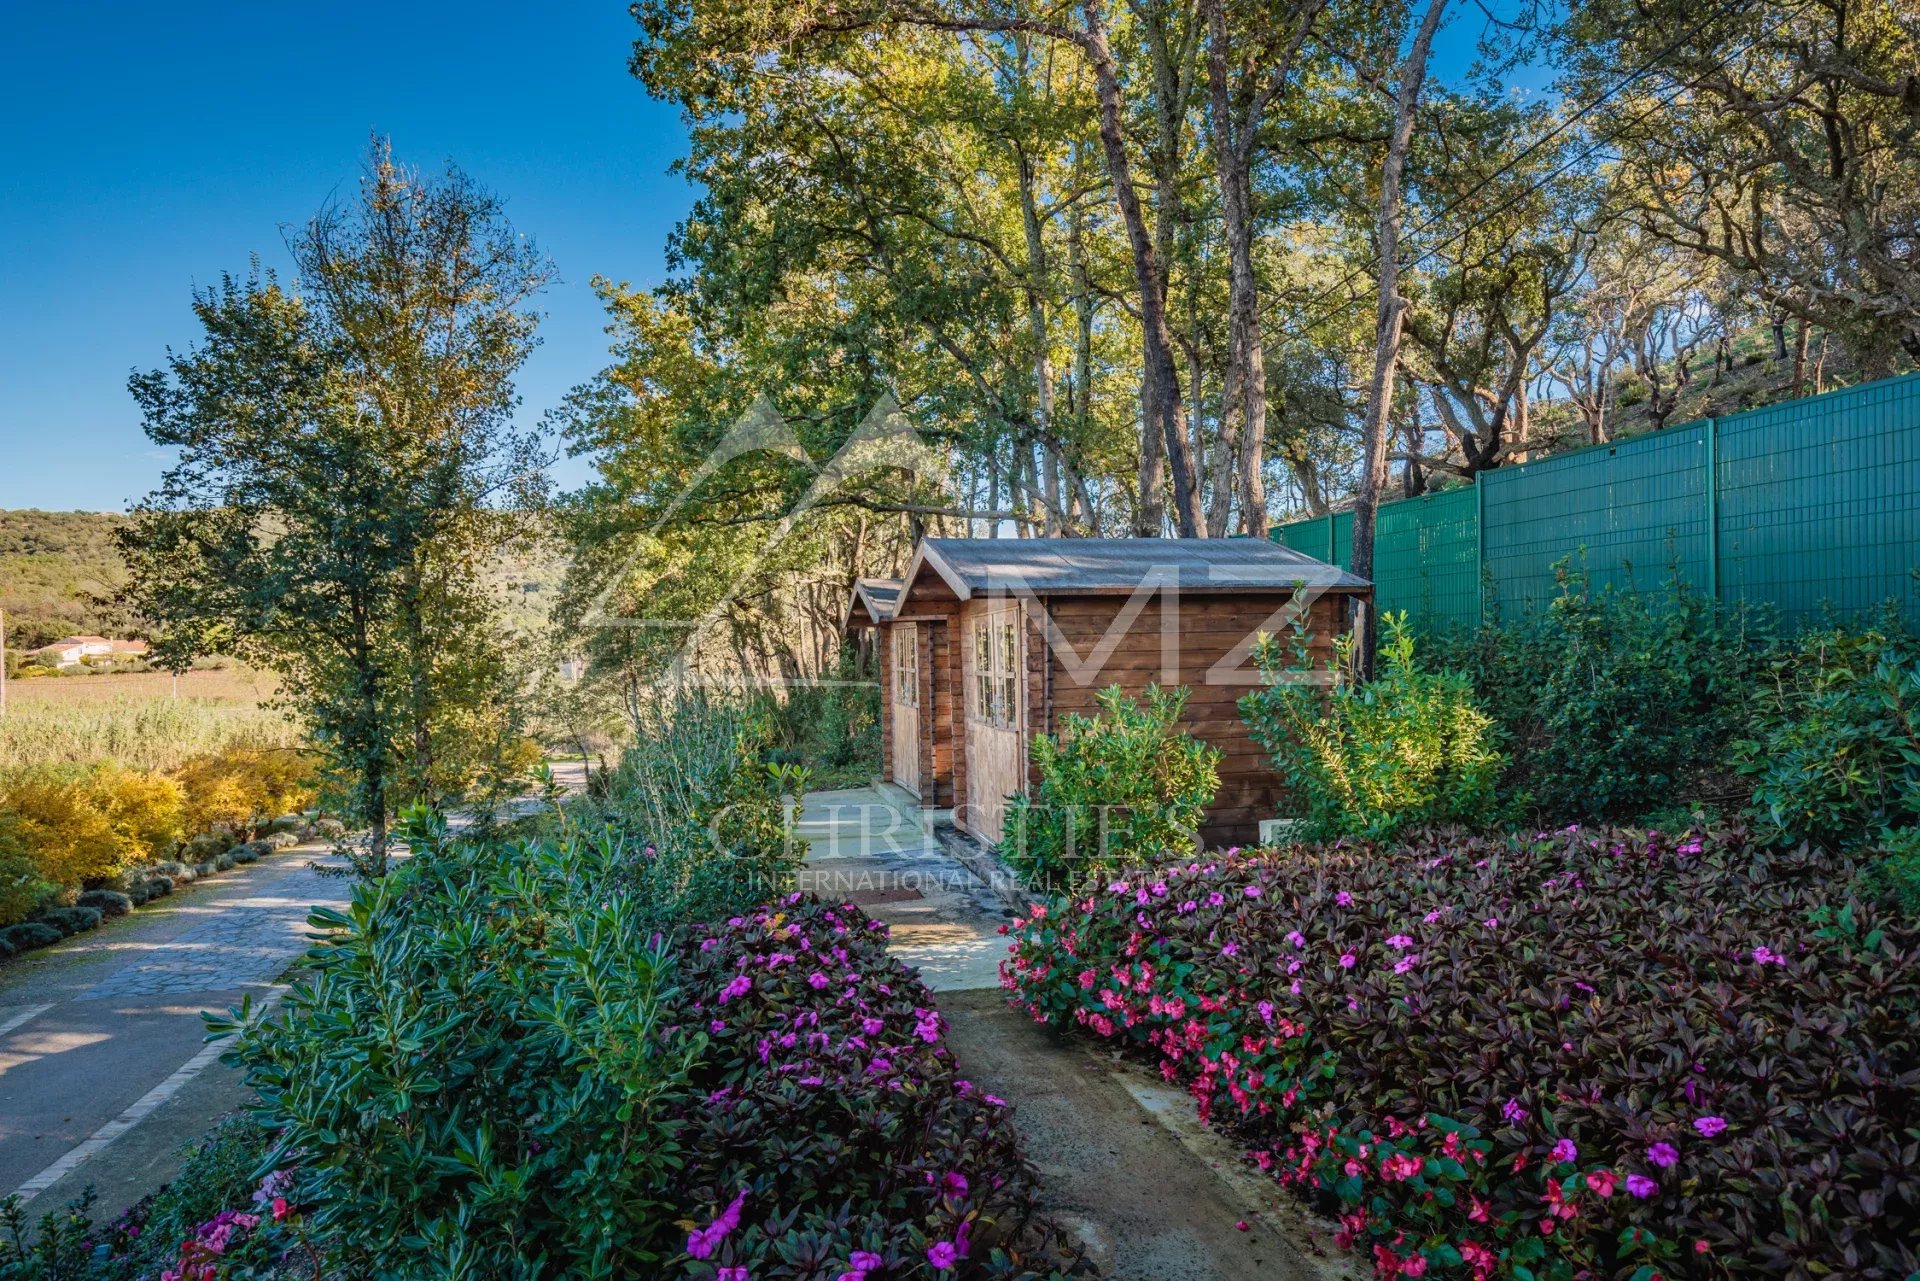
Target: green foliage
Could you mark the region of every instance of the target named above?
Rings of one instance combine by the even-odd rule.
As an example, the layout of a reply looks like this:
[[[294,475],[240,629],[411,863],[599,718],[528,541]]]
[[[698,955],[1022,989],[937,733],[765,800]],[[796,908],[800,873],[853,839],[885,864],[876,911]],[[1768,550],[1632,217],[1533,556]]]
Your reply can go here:
[[[404,831],[415,855],[388,877],[360,884],[347,910],[316,912],[314,924],[332,931],[329,945],[313,954],[313,976],[292,988],[279,1016],[246,1034],[233,1056],[260,1097],[259,1120],[311,1167],[317,1226],[347,1239],[350,1261],[384,1276],[507,1277],[632,1275],[667,1253],[665,1192],[683,1159],[661,1102],[683,1079],[701,1042],[666,1038],[675,1014],[671,956],[645,920],[630,874],[639,848],[614,834],[512,844],[458,841],[418,812]],[[237,1030],[241,1017],[210,1023],[215,1032]]]
[[[385,869],[387,817],[404,802],[437,804],[490,774],[495,758],[519,738],[497,603],[484,572],[540,490],[540,442],[515,428],[513,376],[532,348],[537,316],[529,303],[550,276],[549,264],[505,221],[502,204],[455,170],[435,179],[402,169],[377,145],[356,201],[321,211],[290,240],[300,288],[286,289],[271,274],[229,278],[194,297],[204,341],[130,383],[148,437],[180,457],[120,539],[130,570],[129,603],[154,623],[162,662],[217,650],[256,659],[281,677],[283,698],[308,718],[314,744],[341,783],[336,805],[371,831],[361,871]]]
[[[1872,839],[1888,828],[1920,821],[1920,644],[1890,627],[1859,632],[1836,628],[1813,632],[1777,652],[1770,663],[1745,737],[1736,744],[1734,762],[1741,775],[1752,783],[1755,813],[1779,838],[1847,847]]]
[[[1920,825],[1889,832],[1879,844],[1880,861],[1872,867],[1869,879],[1875,889],[1915,920],[1920,920]]]
[[[823,682],[802,682],[791,687],[773,706],[773,759],[808,767],[815,787],[864,786],[881,772],[880,680],[854,644],[843,644],[839,657]]]
[[[44,908],[54,887],[41,872],[16,818],[0,811],[0,927],[11,926],[28,918]]]
[[[20,511],[0,511],[0,608],[5,614],[7,648],[10,662],[28,650],[72,634],[116,634],[124,623],[104,601],[124,583],[125,568],[113,538],[128,520],[119,513]]]
[[[1009,863],[1032,883],[1080,880],[1111,868],[1195,852],[1201,819],[1218,791],[1220,752],[1177,729],[1189,692],[1149,685],[1138,702],[1116,685],[1097,694],[1100,713],[1093,717],[1064,716],[1054,736],[1034,736],[1030,752],[1041,781],[1035,791],[1014,796],[1007,811],[1005,849]]]
[[[1504,731],[1513,762],[1502,789],[1514,804],[1530,806],[1550,822],[1608,817],[1626,820],[1713,789],[1712,771],[1724,769],[1729,742],[1743,722],[1757,656],[1744,615],[1707,600],[1676,580],[1651,604],[1630,593],[1591,589],[1586,573],[1564,562],[1556,566],[1562,588],[1547,609],[1509,621],[1496,621],[1439,647],[1442,662],[1470,675],[1475,693]]]
[[[605,829],[618,834],[642,854],[633,871],[637,910],[652,929],[731,915],[788,890],[806,846],[791,835],[792,807],[798,800],[785,766],[769,765],[774,719],[771,705],[757,699],[696,688],[657,694],[634,709],[639,732],[594,803],[576,810],[593,815]]]
[[[1319,1210],[1339,1214],[1338,1241],[1369,1253],[1378,1275],[1575,1281],[1586,1277],[1727,1281],[1756,1277],[1909,1277],[1920,1264],[1920,1184],[1911,1178],[1920,975],[1920,927],[1858,896],[1858,861],[1805,847],[1780,849],[1734,825],[1676,836],[1645,830],[1570,827],[1524,840],[1429,834],[1385,844],[1352,841],[1175,865],[1037,910],[1017,931],[1005,977],[1036,1020],[1097,1035],[1184,1086],[1207,1118]],[[1873,1214],[1832,1212],[1859,1203]]]
[[[1290,655],[1270,636],[1255,651],[1265,682],[1240,700],[1242,713],[1256,739],[1270,752],[1309,831],[1320,836],[1360,835],[1385,838],[1413,825],[1454,822],[1485,826],[1500,813],[1495,783],[1506,764],[1496,726],[1477,704],[1470,681],[1454,672],[1425,670],[1415,662],[1413,639],[1403,615],[1383,614],[1378,677],[1362,685],[1346,678],[1349,638],[1336,639],[1334,659],[1323,671],[1312,668],[1303,623],[1297,623]]]

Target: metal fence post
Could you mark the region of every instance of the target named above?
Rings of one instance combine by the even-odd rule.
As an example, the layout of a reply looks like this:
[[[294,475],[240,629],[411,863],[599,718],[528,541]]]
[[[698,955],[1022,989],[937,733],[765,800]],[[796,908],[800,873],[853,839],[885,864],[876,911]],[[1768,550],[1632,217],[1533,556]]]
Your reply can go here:
[[[1717,434],[1717,418],[1710,416],[1704,420],[1705,465],[1706,587],[1709,598],[1719,601],[1719,575],[1720,541],[1718,525]]]
[[[1476,475],[1473,481],[1476,495],[1475,518],[1475,587],[1480,622],[1484,623],[1486,619],[1486,607],[1485,592],[1488,573],[1486,565],[1486,492],[1483,473]]]

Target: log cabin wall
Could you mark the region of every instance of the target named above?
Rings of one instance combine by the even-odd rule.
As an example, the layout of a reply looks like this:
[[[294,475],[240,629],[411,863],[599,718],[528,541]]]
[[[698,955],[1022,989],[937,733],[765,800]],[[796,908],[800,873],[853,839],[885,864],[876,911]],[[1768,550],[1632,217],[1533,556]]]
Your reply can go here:
[[[882,779],[895,782],[894,757],[894,733],[893,700],[895,684],[894,658],[891,625],[879,622],[874,628],[880,683],[880,710]]]
[[[1207,845],[1251,845],[1257,840],[1259,820],[1287,814],[1284,789],[1267,753],[1253,739],[1238,710],[1238,699],[1259,682],[1252,658],[1213,669],[1258,631],[1275,632],[1273,617],[1287,597],[1273,593],[1189,595],[1180,598],[1172,622],[1177,645],[1171,668],[1163,658],[1163,602],[1151,600],[1123,631],[1110,654],[1094,669],[1084,666],[1127,604],[1124,596],[1051,597],[1027,609],[1029,723],[1033,732],[1054,733],[1065,714],[1093,716],[1099,691],[1115,684],[1137,697],[1149,684],[1184,686],[1189,690],[1182,729],[1221,751],[1219,793],[1203,824],[1202,835]],[[1333,638],[1345,628],[1346,595],[1328,593],[1312,604],[1309,619],[1311,661],[1319,665],[1331,658]],[[1065,651],[1045,644],[1041,607],[1051,619]],[[1029,766],[1029,786],[1037,781]]]

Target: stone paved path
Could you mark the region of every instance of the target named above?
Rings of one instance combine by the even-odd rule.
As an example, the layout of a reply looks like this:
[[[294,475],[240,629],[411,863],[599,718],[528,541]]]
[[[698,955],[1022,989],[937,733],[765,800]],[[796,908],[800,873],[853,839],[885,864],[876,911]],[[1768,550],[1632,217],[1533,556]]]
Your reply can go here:
[[[1230,1142],[1196,1124],[1186,1095],[1081,1038],[1059,1037],[1006,1007],[997,978],[1008,940],[997,931],[1008,916],[1002,898],[943,850],[910,797],[892,786],[812,793],[806,799],[800,831],[811,843],[800,886],[831,899],[849,899],[890,926],[890,949],[932,988],[949,1025],[949,1040],[966,1074],[1013,1104],[1015,1122],[1042,1177],[1043,1206],[1078,1236],[1108,1276],[1126,1281],[1340,1281],[1353,1275],[1343,1260],[1327,1257],[1319,1243],[1325,1232],[1307,1221],[1271,1180],[1253,1172]]]

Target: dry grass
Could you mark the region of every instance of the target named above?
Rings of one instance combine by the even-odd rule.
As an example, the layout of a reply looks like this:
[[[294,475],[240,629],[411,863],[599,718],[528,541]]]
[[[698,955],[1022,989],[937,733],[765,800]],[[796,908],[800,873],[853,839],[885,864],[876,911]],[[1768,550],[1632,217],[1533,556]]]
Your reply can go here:
[[[124,702],[171,701],[173,690],[172,678],[164,671],[79,677],[47,677],[9,681],[7,693],[9,708],[98,706]],[[258,707],[274,695],[277,683],[271,675],[236,665],[224,669],[188,672],[178,680],[179,699]]]
[[[190,757],[241,743],[262,746],[292,744],[300,735],[281,713],[261,705],[274,691],[272,677],[240,668],[191,673],[181,678],[178,698],[174,699],[171,678],[164,673],[40,679],[9,682],[7,715],[0,722],[0,771],[38,764],[114,761],[134,769],[169,771]]]

